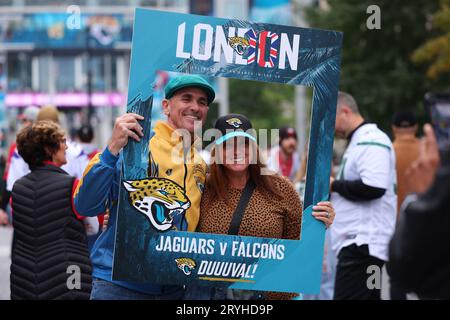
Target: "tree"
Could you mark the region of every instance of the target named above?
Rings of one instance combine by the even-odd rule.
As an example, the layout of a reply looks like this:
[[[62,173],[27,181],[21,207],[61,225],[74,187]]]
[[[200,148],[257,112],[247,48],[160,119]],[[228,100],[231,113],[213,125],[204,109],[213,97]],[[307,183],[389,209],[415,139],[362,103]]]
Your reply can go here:
[[[419,64],[422,63],[430,63],[430,64],[427,70],[427,75],[429,79],[436,80],[441,75],[450,73],[450,0],[441,0],[441,5],[440,10],[435,13],[432,18],[432,24],[433,28],[444,33],[427,41],[414,52],[413,57],[413,61]]]
[[[252,122],[255,129],[274,129],[289,125],[292,126],[295,124],[294,110],[294,86],[280,84],[234,79],[229,79],[229,91],[230,113],[238,113],[245,114]],[[215,120],[218,117],[217,106],[210,106],[206,128],[212,127]]]
[[[343,31],[344,35],[340,89],[351,93],[357,101],[363,114],[371,121],[376,122],[384,130],[389,131],[392,114],[398,110],[410,109],[415,110],[418,116],[423,119],[425,115],[423,106],[424,94],[430,90],[437,90],[450,84],[448,79],[432,82],[425,77],[425,67],[415,65],[411,58],[413,51],[428,38],[429,32],[426,27],[430,16],[438,7],[438,2],[434,0],[400,1],[384,0],[328,0],[328,10],[311,7],[307,9],[306,16],[311,27]],[[381,10],[381,29],[368,29],[366,23],[370,15],[365,12],[370,5],[377,5]]]
[[[253,81],[245,81],[233,79],[230,82],[230,100],[230,111],[234,113],[245,113],[252,121],[255,128],[260,129],[274,129],[284,125],[293,125],[294,118],[283,116],[283,112],[287,108],[291,110],[287,110],[293,112],[294,90],[293,86],[282,84],[277,84]]]

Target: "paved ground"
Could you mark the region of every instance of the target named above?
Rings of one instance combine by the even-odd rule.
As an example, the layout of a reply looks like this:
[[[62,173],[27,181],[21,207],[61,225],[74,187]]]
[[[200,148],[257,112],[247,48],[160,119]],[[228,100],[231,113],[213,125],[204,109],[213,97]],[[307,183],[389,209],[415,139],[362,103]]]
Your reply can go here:
[[[4,227],[0,226],[0,300],[10,300],[10,287],[9,283],[10,271],[10,254],[12,235],[12,227]]]

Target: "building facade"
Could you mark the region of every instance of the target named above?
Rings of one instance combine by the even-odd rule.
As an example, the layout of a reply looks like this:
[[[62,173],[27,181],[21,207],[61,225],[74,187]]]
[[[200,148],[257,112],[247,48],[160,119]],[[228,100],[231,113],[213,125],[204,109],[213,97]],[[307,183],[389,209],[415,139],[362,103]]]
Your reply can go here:
[[[96,143],[101,146],[106,144],[116,116],[124,112],[126,105],[126,100],[134,8],[143,7],[180,12],[189,12],[189,1],[179,0],[133,0],[129,1],[111,0],[79,0],[73,1],[37,0],[0,0],[0,125],[7,144],[15,137],[15,133],[19,126],[15,119],[27,105],[54,105],[61,111],[63,125],[70,134],[83,123],[91,122],[96,132]]]

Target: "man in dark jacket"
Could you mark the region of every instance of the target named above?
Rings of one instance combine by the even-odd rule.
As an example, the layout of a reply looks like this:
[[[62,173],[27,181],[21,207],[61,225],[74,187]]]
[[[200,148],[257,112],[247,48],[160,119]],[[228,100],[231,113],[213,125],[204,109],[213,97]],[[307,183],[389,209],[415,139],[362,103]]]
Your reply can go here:
[[[450,155],[448,151],[442,153],[442,159],[440,159],[437,143],[431,125],[425,125],[425,137],[422,142],[419,159],[413,163],[407,174],[409,178],[408,187],[410,194],[405,200],[402,206],[402,213],[395,233],[390,243],[389,262],[387,266],[390,277],[409,292],[414,292],[423,298],[450,299],[450,247],[448,243],[448,234],[450,230],[450,210],[448,206],[448,200],[450,196]],[[441,160],[443,165],[440,167]]]

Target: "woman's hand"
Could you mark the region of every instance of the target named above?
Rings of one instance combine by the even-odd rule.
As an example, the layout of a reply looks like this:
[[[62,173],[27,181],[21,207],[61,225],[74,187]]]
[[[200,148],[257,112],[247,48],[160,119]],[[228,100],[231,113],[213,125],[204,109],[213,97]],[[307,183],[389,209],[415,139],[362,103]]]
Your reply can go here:
[[[318,220],[324,222],[327,228],[333,223],[335,216],[335,212],[331,202],[326,201],[324,202],[320,202],[313,206],[313,211],[312,215]]]

